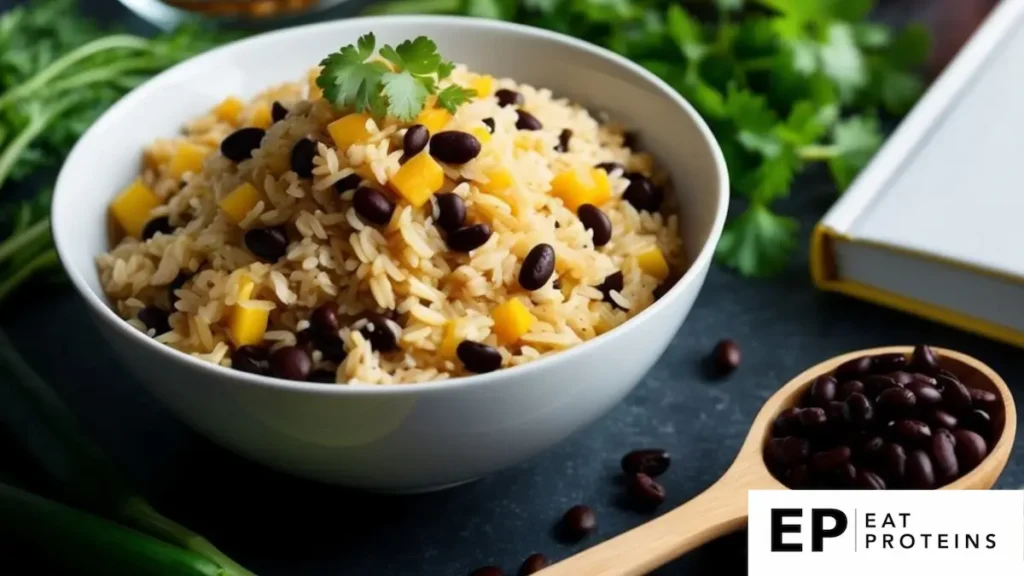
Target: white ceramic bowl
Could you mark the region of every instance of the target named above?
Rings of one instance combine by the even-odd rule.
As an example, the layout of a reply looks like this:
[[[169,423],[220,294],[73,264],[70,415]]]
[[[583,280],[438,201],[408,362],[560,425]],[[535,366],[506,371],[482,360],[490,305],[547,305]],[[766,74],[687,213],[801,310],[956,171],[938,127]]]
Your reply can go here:
[[[142,383],[191,426],[228,448],[274,468],[323,481],[383,491],[422,491],[470,480],[526,460],[598,418],[621,400],[653,365],[684,321],[705,279],[727,212],[728,182],[724,159],[708,127],[675,91],[642,68],[614,54],[566,36],[506,23],[449,17],[376,17],[337,21],[274,32],[237,42],[184,62],[134,90],[103,115],[75,146],[59,174],[52,206],[53,235],[63,265],[89,307],[104,338]],[[492,373],[428,384],[392,386],[304,384],[252,375],[208,364],[155,342],[126,324],[111,309],[102,291],[95,265],[96,256],[108,249],[106,231],[108,202],[137,175],[141,150],[155,138],[175,135],[186,120],[203,113],[228,94],[253,95],[273,83],[298,80],[324,56],[371,30],[380,43],[393,43],[424,34],[436,40],[443,56],[478,70],[547,88],[596,110],[604,110],[639,133],[643,147],[655,154],[662,166],[670,170],[680,202],[682,235],[692,264],[681,280],[658,302],[622,326],[580,346],[540,361]]]

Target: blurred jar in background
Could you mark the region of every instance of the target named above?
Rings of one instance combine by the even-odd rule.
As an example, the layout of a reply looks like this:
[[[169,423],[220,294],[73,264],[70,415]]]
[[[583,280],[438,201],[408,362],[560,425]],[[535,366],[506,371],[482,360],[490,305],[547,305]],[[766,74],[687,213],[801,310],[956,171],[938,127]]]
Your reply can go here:
[[[275,28],[351,15],[367,4],[370,0],[119,0],[127,7],[139,16],[158,27],[168,29],[188,20],[198,20],[215,23],[224,27],[237,27],[254,30]]]

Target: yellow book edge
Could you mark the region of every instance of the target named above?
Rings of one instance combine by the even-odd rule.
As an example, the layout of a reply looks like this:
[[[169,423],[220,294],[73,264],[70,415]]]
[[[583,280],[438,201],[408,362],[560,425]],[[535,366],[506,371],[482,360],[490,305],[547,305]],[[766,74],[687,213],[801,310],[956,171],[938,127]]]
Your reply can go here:
[[[810,271],[814,285],[820,290],[840,293],[944,324],[969,332],[1024,348],[1024,332],[940,306],[894,293],[854,281],[840,279],[837,274],[833,248],[836,239],[887,249],[895,252],[1019,284],[1024,284],[1024,277],[1015,276],[918,251],[882,243],[854,239],[819,222],[812,233],[810,249]]]

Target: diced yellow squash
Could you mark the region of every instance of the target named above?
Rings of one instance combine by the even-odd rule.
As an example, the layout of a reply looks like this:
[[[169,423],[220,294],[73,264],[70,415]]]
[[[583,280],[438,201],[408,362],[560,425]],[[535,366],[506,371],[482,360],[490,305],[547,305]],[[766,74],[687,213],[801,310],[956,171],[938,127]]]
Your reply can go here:
[[[513,182],[511,173],[508,169],[502,168],[487,171],[486,174],[488,181],[479,183],[478,188],[485,193],[492,194],[505,190],[511,186]]]
[[[339,150],[343,153],[352,145],[366,140],[370,135],[366,127],[369,116],[362,113],[352,113],[330,123],[327,127],[327,129]]]
[[[472,80],[469,87],[476,91],[476,97],[480,98],[484,98],[492,95],[494,91],[495,81],[493,77],[489,75],[481,75]]]
[[[272,124],[271,105],[265,101],[259,101],[254,107],[249,124],[254,127],[265,129],[269,128]]]
[[[424,151],[409,159],[395,174],[390,181],[392,188],[414,207],[419,207],[425,204],[444,184],[444,173],[442,168],[428,153]]]
[[[470,132],[481,144],[486,144],[491,141],[492,135],[490,131],[484,126],[479,126],[471,129]]]
[[[149,219],[149,215],[152,210],[161,204],[160,199],[145,185],[140,180],[136,180],[119,194],[111,204],[111,211],[123,231],[130,236],[137,238],[141,236],[142,230]]]
[[[559,279],[560,286],[560,290],[565,300],[568,300],[570,297],[574,288],[577,284],[574,280],[568,277],[564,276],[560,276]]]
[[[321,88],[317,85],[316,81],[320,73],[320,68],[313,68],[308,72],[307,77],[309,100],[313,100],[321,98],[323,95]]]
[[[638,265],[643,272],[659,280],[663,280],[669,275],[669,267],[660,249],[656,245],[637,255],[637,259]]]
[[[199,173],[202,169],[203,163],[209,152],[207,148],[188,142],[183,142],[177,145],[169,163],[168,169],[172,177],[179,178],[186,173]]]
[[[256,205],[260,199],[259,191],[252,184],[245,182],[237,187],[220,201],[219,206],[231,221],[237,224],[242,221],[245,217]]]
[[[563,203],[571,210],[575,211],[583,204],[601,205],[609,200],[611,195],[611,187],[606,173],[602,170],[594,168],[576,168],[567,170],[556,175],[551,181],[552,194],[562,199]]]
[[[226,98],[215,107],[213,112],[221,121],[233,124],[237,124],[240,114],[244,108],[244,103],[237,97],[233,96]]]
[[[228,327],[228,334],[235,346],[257,345],[262,342],[268,325],[270,309],[264,305],[257,305],[257,301],[247,300],[237,304],[231,314]]]
[[[448,123],[452,119],[452,115],[446,110],[442,108],[431,108],[427,107],[416,118],[415,123],[425,126],[432,135],[442,130]]]
[[[504,345],[511,344],[517,341],[530,330],[535,320],[533,316],[521,301],[513,298],[508,300],[495,308],[491,314],[494,323],[493,330],[500,343]]]
[[[456,352],[460,340],[456,334],[457,322],[455,319],[445,324],[441,343],[438,352],[442,358],[455,358]]]

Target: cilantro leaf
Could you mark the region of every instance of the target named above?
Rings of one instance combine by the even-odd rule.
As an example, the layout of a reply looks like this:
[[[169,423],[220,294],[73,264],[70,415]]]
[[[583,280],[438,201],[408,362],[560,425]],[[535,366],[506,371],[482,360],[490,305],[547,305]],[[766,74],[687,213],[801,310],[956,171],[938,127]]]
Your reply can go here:
[[[746,276],[763,277],[774,275],[783,269],[796,245],[797,239],[798,224],[795,219],[774,214],[771,210],[759,203],[753,203],[740,215],[727,224],[716,249],[716,256],[722,263]]]
[[[844,23],[836,23],[829,27],[827,32],[828,38],[827,42],[820,47],[819,53],[822,69],[827,76],[833,80],[843,101],[850,101],[867,82],[867,72],[863,56],[857,44],[852,27]]]
[[[435,74],[443,59],[438,53],[436,44],[427,37],[421,36],[413,40],[407,40],[399,44],[395,50],[401,58],[402,68],[417,76]]]
[[[833,132],[834,147],[836,155],[828,160],[828,166],[840,190],[847,188],[861,169],[869,162],[871,158],[881,145],[883,140],[878,121],[870,117],[855,117],[835,125]]]
[[[469,89],[453,84],[440,91],[437,96],[437,104],[452,113],[456,111],[457,107],[476,95],[476,90]]]
[[[669,36],[685,57],[691,61],[699,60],[707,49],[702,40],[702,32],[699,24],[680,6],[672,3],[668,8],[666,14],[666,23]]]
[[[428,90],[420,81],[407,71],[397,73],[389,73],[384,75],[382,79],[383,87],[382,92],[387,98],[388,105],[387,110],[389,114],[403,121],[408,121],[414,119],[422,109],[429,94]]]

